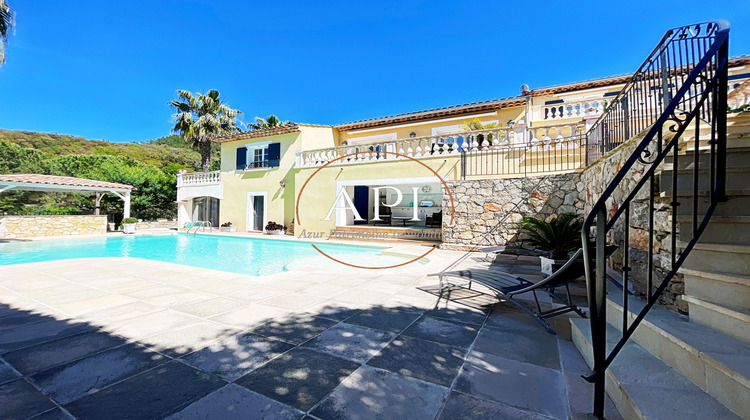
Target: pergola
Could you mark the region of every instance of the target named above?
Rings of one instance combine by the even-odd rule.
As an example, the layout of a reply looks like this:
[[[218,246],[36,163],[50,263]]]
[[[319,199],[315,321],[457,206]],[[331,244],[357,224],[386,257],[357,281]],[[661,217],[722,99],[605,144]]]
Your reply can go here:
[[[100,211],[100,204],[102,196],[107,193],[111,193],[121,198],[124,202],[123,218],[130,217],[130,207],[131,191],[136,189],[131,185],[79,178],[36,174],[2,174],[0,177],[0,193],[13,190],[48,192],[94,193],[96,197],[95,202],[95,215],[99,215]]]

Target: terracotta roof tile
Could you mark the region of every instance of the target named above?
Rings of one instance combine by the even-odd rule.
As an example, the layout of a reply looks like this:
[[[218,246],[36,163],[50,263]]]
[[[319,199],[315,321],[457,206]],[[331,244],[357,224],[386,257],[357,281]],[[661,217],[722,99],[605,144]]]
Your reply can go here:
[[[79,178],[48,175],[34,174],[0,174],[0,182],[39,184],[63,186],[89,187],[98,188],[125,189],[133,190],[136,188],[131,185]]]
[[[433,109],[372,119],[356,121],[337,125],[333,127],[343,131],[401,123],[426,120],[449,116],[468,114],[484,111],[494,110],[522,105],[525,103],[523,98],[518,97],[472,103]]]
[[[250,130],[219,137],[215,137],[211,140],[217,143],[222,143],[240,140],[252,139],[278,135],[299,132],[299,125],[295,123],[290,123],[278,127],[255,130]]]
[[[334,127],[343,131],[391,125],[400,123],[433,119],[448,116],[460,115],[524,105],[525,101],[523,94],[516,97],[446,107],[389,116],[351,122],[335,125]],[[526,93],[532,96],[539,96],[615,85],[627,83],[634,74],[624,74],[559,85],[534,89]],[[750,55],[731,57],[728,64],[733,67],[750,64]]]

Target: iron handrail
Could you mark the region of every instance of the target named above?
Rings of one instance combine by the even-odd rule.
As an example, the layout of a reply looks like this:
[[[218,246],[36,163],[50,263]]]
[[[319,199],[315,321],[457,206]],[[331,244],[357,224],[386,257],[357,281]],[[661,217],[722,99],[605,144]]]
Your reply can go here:
[[[592,374],[584,378],[595,384],[594,401],[594,415],[601,418],[604,414],[605,372],[685,261],[706,227],[718,202],[726,199],[726,86],[728,75],[728,47],[729,25],[724,20],[671,29],[663,38],[620,93],[587,133],[587,151],[599,151],[601,156],[617,147],[634,134],[648,130],[631,155],[616,174],[592,208],[583,225],[582,242],[589,303],[594,365]],[[647,185],[648,209],[647,303],[632,322],[628,323],[627,292],[630,273],[630,224],[632,208],[640,204]],[[619,221],[623,226],[623,307],[622,336],[608,355],[606,347],[606,271],[604,250],[608,234]],[[659,168],[670,155],[672,159],[671,199],[670,260],[664,277],[654,290],[654,283],[655,195],[662,188],[655,183]],[[691,206],[692,236],[677,257],[677,217],[679,202],[678,176],[680,171],[678,145],[682,136],[694,123],[695,127]],[[699,223],[699,187],[701,170],[700,157],[701,123],[710,125],[708,183],[710,202]],[[625,191],[624,180],[629,179],[636,164],[642,175],[630,191]],[[591,265],[590,231],[596,223],[595,241],[596,272]],[[618,189],[625,198],[614,211],[609,212],[610,202]],[[664,138],[665,129],[674,134],[669,138]],[[661,98],[655,95],[659,89]]]

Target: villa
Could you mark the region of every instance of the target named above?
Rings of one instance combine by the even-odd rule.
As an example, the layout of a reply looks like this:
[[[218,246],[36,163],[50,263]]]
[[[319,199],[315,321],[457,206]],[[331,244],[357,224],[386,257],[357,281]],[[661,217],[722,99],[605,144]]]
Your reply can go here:
[[[536,89],[523,85],[520,96],[371,119],[330,126],[294,123],[275,128],[243,132],[216,139],[221,146],[221,170],[212,172],[179,174],[177,182],[178,226],[208,220],[214,227],[230,221],[241,232],[262,231],[270,220],[294,228],[295,236],[305,232],[306,237],[329,237],[335,230],[340,237],[345,231],[373,231],[362,227],[369,225],[387,233],[395,226],[438,228],[426,237],[441,240],[441,222],[435,223],[432,216],[442,210],[444,224],[450,223],[450,201],[440,180],[459,187],[477,180],[528,177],[579,171],[603,155],[597,146],[587,148],[583,136],[633,75],[623,75]],[[750,56],[730,60],[729,90],[734,89],[750,77]],[[356,220],[352,211],[335,211],[335,216],[327,214],[344,189],[363,220]],[[304,213],[295,221],[296,210]]]
[[[464,418],[750,419],[750,187],[750,56],[729,57],[729,23],[717,21],[669,29],[635,73],[537,89],[523,85],[519,96],[332,125],[293,123],[214,138],[222,150],[220,171],[177,174],[178,233],[129,235],[113,232],[70,246],[67,239],[41,241],[5,240],[0,259],[0,418],[398,418],[446,420]],[[549,220],[566,212],[581,216],[567,260],[553,261],[563,267],[543,277],[536,250],[506,247],[519,242],[518,220],[525,215]],[[87,191],[98,207],[103,194],[113,193],[129,205],[132,186],[69,178],[25,175],[0,176],[0,189]],[[384,263],[379,267],[333,264],[319,246],[364,262]],[[195,227],[213,230],[230,225],[240,233],[200,235]],[[284,230],[295,237],[266,237],[258,234]],[[106,218],[96,215],[93,228],[105,231]],[[416,240],[355,243],[337,239]]]

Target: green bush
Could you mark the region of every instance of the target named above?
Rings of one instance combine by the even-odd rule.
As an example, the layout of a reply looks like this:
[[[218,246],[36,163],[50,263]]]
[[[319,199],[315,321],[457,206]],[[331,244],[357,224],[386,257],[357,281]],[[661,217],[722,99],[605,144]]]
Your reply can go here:
[[[125,218],[122,220],[122,224],[127,224],[136,223],[137,221],[137,219],[133,217],[127,217],[129,218]]]
[[[528,216],[523,217],[519,225],[521,231],[527,234],[529,238],[527,241],[531,244],[541,249],[549,251],[553,259],[567,259],[568,253],[581,247],[581,230],[583,225],[583,221],[581,217],[574,213],[562,213],[548,222],[544,219]]]

